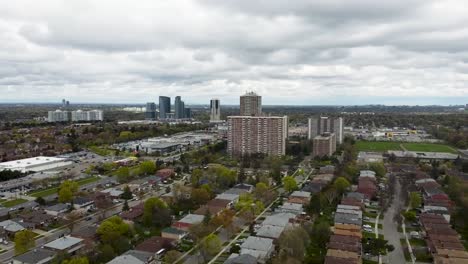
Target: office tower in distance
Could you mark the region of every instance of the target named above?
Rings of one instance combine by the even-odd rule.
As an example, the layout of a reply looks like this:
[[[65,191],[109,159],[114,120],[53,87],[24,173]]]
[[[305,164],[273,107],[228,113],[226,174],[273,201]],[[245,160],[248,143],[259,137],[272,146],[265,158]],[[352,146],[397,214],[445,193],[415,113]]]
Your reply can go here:
[[[261,116],[262,114],[262,97],[253,92],[249,92],[239,97],[241,98],[240,99],[240,115],[243,116]]]
[[[62,99],[62,108],[65,108],[66,106],[66,100],[64,99]]]
[[[308,123],[308,139],[311,140],[315,138],[315,137],[324,133],[334,133],[336,137],[336,141],[339,145],[343,143],[343,117],[326,117],[320,116],[322,117],[313,117],[309,118]]]
[[[211,99],[210,104],[210,121],[213,122],[218,122],[221,120],[221,116],[220,101],[219,99]]]
[[[145,119],[148,120],[155,120],[156,118],[156,104],[153,102],[148,102],[146,105],[145,115]]]
[[[269,155],[285,155],[286,147],[286,142],[288,130],[288,120],[287,116],[281,117],[244,116],[231,116],[227,118],[228,120],[228,153],[233,156],[242,156],[250,154],[261,153]]]
[[[171,111],[171,101],[170,97],[163,96],[159,96],[159,118],[162,119],[166,119],[170,113]]]
[[[191,108],[184,108],[184,118],[191,119],[192,117],[192,113]]]
[[[69,113],[68,111],[57,110],[55,111],[48,111],[48,122],[67,122],[70,120]]]
[[[184,106],[184,102],[182,101],[180,96],[176,96],[175,98],[174,105],[174,115],[175,119],[180,119],[184,118],[185,114]]]
[[[336,136],[334,133],[330,133],[326,132],[328,133],[323,133],[322,135],[318,135],[313,138],[313,152],[312,150],[313,157],[319,156],[320,157],[327,156],[331,156],[336,150]]]
[[[67,99],[65,106],[67,109],[70,105],[70,103]]]

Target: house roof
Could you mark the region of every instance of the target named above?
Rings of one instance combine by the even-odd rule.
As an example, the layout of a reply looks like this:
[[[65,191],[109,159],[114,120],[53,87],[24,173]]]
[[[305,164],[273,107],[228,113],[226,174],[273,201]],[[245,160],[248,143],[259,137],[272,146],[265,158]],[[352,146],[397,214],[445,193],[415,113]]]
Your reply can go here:
[[[257,230],[256,235],[260,237],[264,237],[276,239],[279,238],[283,231],[284,231],[285,227],[280,226],[266,225],[262,225],[258,231]]]
[[[196,224],[201,223],[203,221],[204,217],[203,215],[189,214],[187,215],[181,219],[176,222],[180,222],[179,223]]]
[[[168,228],[164,228],[161,232],[173,234],[179,235],[183,235],[187,233],[187,232],[174,228],[170,227],[166,227]]]
[[[91,239],[97,236],[97,226],[92,226],[88,225],[74,231],[72,234],[75,237],[86,239]]]
[[[361,225],[362,223],[362,218],[355,214],[343,213],[337,212],[335,213],[334,222],[337,223],[346,224]]]
[[[243,254],[239,255],[239,254],[234,253],[229,256],[229,258],[223,263],[226,264],[255,264],[257,263],[257,259],[253,256],[248,254]]]
[[[58,250],[64,250],[74,246],[81,243],[83,240],[83,239],[70,236],[67,236],[60,238],[53,241],[44,245],[45,247]]]
[[[262,224],[265,225],[280,226],[284,227],[288,225],[290,219],[295,218],[295,215],[291,213],[276,213],[276,214],[269,216],[266,217]]]
[[[153,254],[152,254],[148,252],[137,250],[130,250],[126,252],[122,255],[129,255],[134,257],[142,261],[146,262],[153,257]]]
[[[94,202],[91,198],[85,197],[77,197],[73,199],[73,204],[80,205],[86,204],[88,203],[92,203]]]
[[[9,232],[14,233],[21,231],[25,229],[22,225],[14,221],[10,220],[7,220],[0,222],[0,227],[2,227],[5,231]]]
[[[135,249],[141,251],[149,252],[154,254],[155,253],[164,248],[168,248],[172,247],[171,243],[175,240],[174,239],[159,237],[161,236],[154,236],[152,237],[147,239],[138,245],[137,245]]]
[[[68,205],[61,203],[51,206],[45,208],[45,210],[50,211],[60,212],[63,211],[68,210]]]
[[[273,248],[273,240],[268,238],[263,238],[251,236],[249,236],[240,247],[243,249],[248,249],[260,251],[269,251],[272,246]]]
[[[217,194],[216,199],[219,199],[233,201],[239,199],[239,194],[226,193],[222,193],[218,195]]]
[[[106,263],[109,264],[146,264],[146,262],[142,261],[139,259],[131,255],[123,255],[115,257],[113,260],[112,260]]]
[[[55,257],[55,252],[54,252],[50,250],[40,248],[36,248],[38,249],[31,250],[23,254],[17,256],[13,258],[15,262],[16,261],[25,264],[35,264],[37,263],[46,261],[51,260]]]
[[[290,196],[290,197],[294,197],[309,198],[311,197],[311,193],[310,192],[302,191],[294,191]]]

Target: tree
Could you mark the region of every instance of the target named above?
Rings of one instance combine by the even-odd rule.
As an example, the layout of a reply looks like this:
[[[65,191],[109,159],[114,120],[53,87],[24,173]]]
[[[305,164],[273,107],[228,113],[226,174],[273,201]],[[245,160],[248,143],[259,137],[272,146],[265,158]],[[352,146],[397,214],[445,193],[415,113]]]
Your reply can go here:
[[[140,173],[144,175],[148,175],[153,174],[156,172],[156,164],[152,161],[144,161],[140,164],[139,169]]]
[[[403,217],[404,216],[406,220],[411,221],[415,221],[416,219],[416,213],[412,211],[407,211],[403,213]]]
[[[334,186],[339,194],[343,194],[350,186],[350,184],[348,180],[346,178],[342,177],[339,177],[335,180],[334,185]]]
[[[77,211],[72,211],[66,215],[66,219],[67,219],[69,224],[68,224],[71,231],[72,232],[73,232],[76,221],[82,217],[81,213],[80,213]]]
[[[124,202],[122,210],[125,211],[129,211],[130,209],[128,204],[128,200],[124,200]]]
[[[422,201],[421,196],[419,192],[411,192],[410,195],[410,204],[411,208],[419,208],[421,205]]]
[[[298,188],[295,178],[291,176],[287,176],[283,178],[283,182],[284,188],[287,192],[291,192],[298,189]]]
[[[320,194],[318,193],[311,196],[309,204],[306,209],[309,214],[313,214],[317,215],[320,214],[321,210],[321,203]]]
[[[210,193],[204,188],[196,188],[192,189],[191,197],[195,204],[200,205],[205,204],[206,202],[210,200]]]
[[[192,186],[197,187],[199,186],[199,183],[203,175],[203,173],[201,169],[195,168],[197,169],[193,169],[191,176],[191,180]]]
[[[164,263],[168,263],[167,264],[171,263],[175,263],[182,255],[182,253],[176,250],[169,250],[164,256]]]
[[[76,257],[69,260],[66,260],[62,261],[62,264],[89,264],[89,261],[87,257]]]
[[[144,204],[143,219],[143,223],[147,226],[156,225],[160,225],[162,226],[166,224],[171,220],[170,212],[168,208],[166,203],[157,197],[153,197],[146,200]]]
[[[306,250],[310,240],[308,233],[301,227],[299,226],[294,228],[288,229],[283,232],[278,240],[279,244],[279,252],[280,256],[284,258],[285,256],[293,258],[301,262],[303,261]]]
[[[211,214],[208,208],[207,208],[204,216],[203,223],[203,224],[207,225],[210,223],[212,216],[211,218]]]
[[[367,239],[363,239],[362,243],[363,247],[363,251],[366,253],[370,253],[372,255],[377,256],[380,254],[386,254],[387,250],[391,252],[394,248],[394,247],[390,245],[388,245],[388,241],[381,238],[371,238]]]
[[[226,231],[230,234],[233,228],[233,222],[235,214],[235,212],[234,211],[229,209],[226,209],[214,217],[212,218],[211,223],[216,227],[221,225]]]
[[[129,186],[127,184],[124,188],[123,193],[122,192],[121,198],[125,200],[129,200],[133,198],[133,195],[131,191]]]
[[[321,245],[326,245],[326,244],[329,240],[331,233],[330,226],[328,222],[324,221],[318,221],[314,226],[313,228],[311,237],[313,237],[318,244]]]
[[[63,203],[67,203],[72,201],[75,194],[78,190],[78,183],[74,182],[76,181],[67,180],[63,182],[62,182],[58,190],[58,198],[59,202]]]
[[[26,252],[35,246],[35,239],[34,241],[35,234],[31,231],[26,229],[21,231],[17,232],[14,237],[15,248],[15,252],[18,256],[18,254],[22,254]]]
[[[221,249],[222,244],[220,239],[219,238],[216,234],[211,234],[206,237],[205,238],[202,244],[201,250],[204,257],[205,259],[206,255],[208,255],[212,256],[219,252]]]
[[[128,167],[120,167],[115,173],[119,182],[122,183],[128,182],[130,179],[130,171]]]
[[[379,162],[373,162],[375,163],[370,163],[369,166],[370,170],[373,170],[376,174],[377,177],[381,177],[385,176],[386,172],[386,169],[383,163]]]
[[[42,197],[38,197],[34,200],[40,205],[45,205],[46,203],[45,199]]]
[[[241,161],[240,166],[238,174],[238,181],[239,183],[243,183],[245,181],[246,177],[244,165],[244,162],[242,162]]]
[[[257,200],[258,199],[262,199],[268,190],[268,186],[264,183],[262,182],[260,182],[256,184],[256,188],[255,189],[254,194]]]
[[[112,216],[101,223],[97,230],[97,233],[100,237],[103,243],[113,244],[113,242],[117,241],[123,237],[129,235],[131,232],[130,226],[126,223],[118,216]]]

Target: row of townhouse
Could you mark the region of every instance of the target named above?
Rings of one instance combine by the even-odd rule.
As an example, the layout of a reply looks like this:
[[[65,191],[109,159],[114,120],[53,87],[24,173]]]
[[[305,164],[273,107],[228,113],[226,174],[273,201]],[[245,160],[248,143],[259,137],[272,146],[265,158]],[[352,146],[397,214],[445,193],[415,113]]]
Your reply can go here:
[[[361,242],[362,238],[362,225],[363,213],[362,208],[364,207],[365,195],[358,193],[348,193],[342,200],[341,204],[337,206],[334,218],[334,223],[333,232],[327,245],[327,254],[325,260],[325,264],[337,264],[362,263],[362,246]]]

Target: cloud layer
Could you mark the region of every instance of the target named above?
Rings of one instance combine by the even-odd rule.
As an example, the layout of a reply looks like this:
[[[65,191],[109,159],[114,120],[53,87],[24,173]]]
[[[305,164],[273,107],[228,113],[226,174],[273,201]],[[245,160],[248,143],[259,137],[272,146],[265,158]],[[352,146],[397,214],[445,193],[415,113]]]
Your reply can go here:
[[[135,102],[157,101],[159,95],[182,95],[188,103],[207,103],[210,97],[218,97],[225,103],[234,104],[238,102],[238,96],[245,91],[254,90],[263,95],[266,104],[366,104],[370,103],[401,104],[468,103],[468,6],[461,1],[412,0],[374,1],[370,0],[276,1],[219,0],[129,1],[53,0],[37,1],[16,0],[4,2],[0,8],[0,102],[19,102],[59,101],[63,97],[76,102]]]

